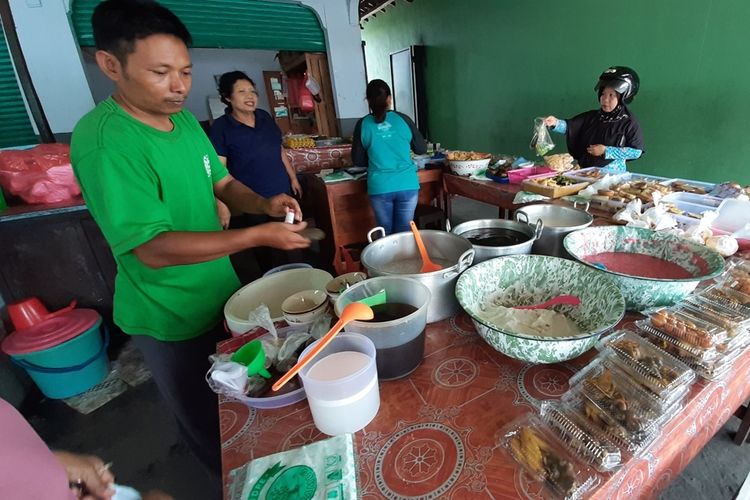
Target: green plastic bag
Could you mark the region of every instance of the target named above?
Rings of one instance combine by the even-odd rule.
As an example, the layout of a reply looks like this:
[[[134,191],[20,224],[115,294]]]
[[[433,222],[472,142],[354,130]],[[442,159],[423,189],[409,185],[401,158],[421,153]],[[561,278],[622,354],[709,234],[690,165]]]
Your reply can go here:
[[[358,498],[357,485],[357,471],[352,434],[346,434],[320,441],[295,449],[255,459],[247,464],[230,472],[230,485],[228,496],[229,500],[310,500],[314,499],[337,500],[354,500]]]

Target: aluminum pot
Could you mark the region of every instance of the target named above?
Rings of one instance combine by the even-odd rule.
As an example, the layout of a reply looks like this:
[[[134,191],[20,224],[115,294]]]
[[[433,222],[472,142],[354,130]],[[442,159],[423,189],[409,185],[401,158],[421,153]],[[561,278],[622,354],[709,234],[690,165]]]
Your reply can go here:
[[[517,244],[501,246],[494,246],[480,245],[473,243],[475,254],[473,265],[492,258],[510,255],[529,254],[535,241],[541,236],[543,229],[543,223],[541,219],[537,220],[535,225],[516,221],[497,219],[479,219],[462,223],[450,229],[450,222],[447,222],[447,229],[451,232],[467,239],[467,235],[473,231],[491,229],[511,230],[522,234],[526,236],[527,240]]]
[[[589,206],[587,202],[583,210],[577,208],[577,203],[572,207],[542,203],[529,205],[517,210],[515,216],[517,220],[529,224],[533,224],[540,219],[544,225],[541,237],[534,242],[532,249],[532,253],[566,258],[570,258],[563,245],[564,237],[571,232],[586,228],[593,223],[593,216],[587,212]]]
[[[368,233],[369,244],[361,253],[360,262],[366,269],[370,277],[383,276],[401,276],[413,278],[428,287],[432,295],[427,314],[427,324],[445,319],[457,313],[460,307],[454,293],[456,282],[460,274],[471,266],[475,252],[468,240],[449,232],[433,230],[421,230],[420,232],[431,259],[448,262],[444,269],[428,273],[402,273],[397,270],[398,264],[406,262],[412,262],[420,257],[413,234],[409,231],[386,236],[383,227],[376,227]],[[373,238],[378,233],[384,236],[377,239]]]

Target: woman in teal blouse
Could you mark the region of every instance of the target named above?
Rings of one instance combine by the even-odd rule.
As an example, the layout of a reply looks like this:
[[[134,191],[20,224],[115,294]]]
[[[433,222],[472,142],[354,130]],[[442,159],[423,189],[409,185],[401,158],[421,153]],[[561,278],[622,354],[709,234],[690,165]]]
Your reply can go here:
[[[373,80],[367,85],[366,94],[371,113],[359,120],[356,125],[353,136],[352,157],[355,166],[364,166],[368,168],[368,195],[378,224],[384,228],[386,234],[409,231],[409,221],[413,219],[418,198],[419,184],[416,166],[411,158],[410,151],[420,154],[426,153],[426,145],[424,139],[412,120],[404,114],[390,110],[392,103],[391,91],[387,83],[382,80]]]

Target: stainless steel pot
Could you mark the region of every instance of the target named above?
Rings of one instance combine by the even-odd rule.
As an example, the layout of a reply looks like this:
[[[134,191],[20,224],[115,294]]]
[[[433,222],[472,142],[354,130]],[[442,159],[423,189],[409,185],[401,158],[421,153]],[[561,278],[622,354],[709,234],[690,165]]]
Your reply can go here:
[[[497,219],[480,219],[462,223],[451,229],[449,221],[447,224],[448,231],[463,237],[473,231],[479,230],[494,229],[511,230],[525,235],[528,239],[518,244],[502,246],[489,246],[472,244],[475,251],[474,264],[493,258],[509,255],[529,254],[535,241],[541,236],[543,229],[543,223],[541,219],[537,220],[535,225],[516,221]]]
[[[361,263],[366,269],[370,277],[383,276],[405,276],[415,279],[425,285],[430,290],[432,297],[428,308],[427,323],[437,322],[455,314],[461,309],[455,295],[455,286],[459,275],[471,266],[475,252],[469,241],[449,232],[433,230],[420,230],[421,235],[431,259],[443,260],[453,264],[441,270],[428,273],[405,273],[393,272],[394,264],[401,262],[420,258],[413,234],[409,231],[386,236],[383,227],[378,227],[371,230],[368,234],[369,245],[362,251],[360,258]],[[381,233],[384,237],[373,239],[377,233]]]
[[[516,220],[532,224],[539,220],[543,222],[544,226],[541,237],[535,242],[532,248],[532,253],[559,257],[570,258],[563,246],[563,240],[566,235],[574,231],[586,228],[592,224],[593,216],[587,212],[589,206],[587,202],[583,210],[577,208],[577,204],[571,207],[549,204],[534,204],[526,206],[516,211]]]

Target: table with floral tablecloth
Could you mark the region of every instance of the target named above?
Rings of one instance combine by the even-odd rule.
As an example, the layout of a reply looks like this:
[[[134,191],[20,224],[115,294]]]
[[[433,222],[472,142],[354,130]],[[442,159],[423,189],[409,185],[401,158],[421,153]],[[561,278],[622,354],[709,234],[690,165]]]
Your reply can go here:
[[[568,388],[568,378],[587,363],[593,352],[570,362],[551,365],[532,365],[509,358],[494,350],[477,335],[469,317],[463,314],[428,326],[424,362],[406,379],[380,383],[381,406],[378,415],[365,429],[355,434],[359,464],[359,481],[362,497],[367,499],[416,497],[423,498],[540,498],[539,485],[531,480],[498,444],[502,427],[518,416],[530,412],[538,412],[542,400],[559,398]],[[654,498],[679,474],[750,395],[750,353],[738,358],[728,376],[721,382],[699,382],[694,385],[684,408],[664,429],[659,439],[643,457],[631,460],[613,474],[601,476],[594,498]],[[257,457],[300,446],[327,437],[315,429],[306,401],[278,410],[253,410],[234,400],[222,398],[219,405],[224,475]],[[233,350],[246,339],[238,338],[220,344],[219,351]]]
[[[351,151],[351,144],[341,144],[339,145],[308,148],[285,149],[287,157],[298,174],[307,173],[317,173],[324,169],[332,169],[348,167],[352,166]]]

